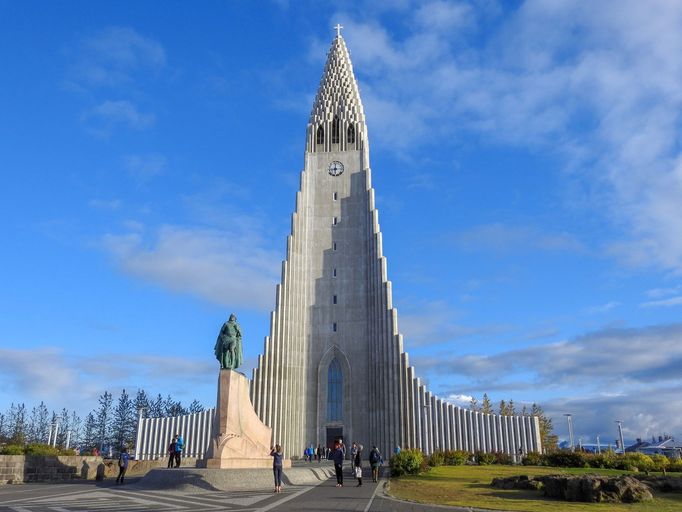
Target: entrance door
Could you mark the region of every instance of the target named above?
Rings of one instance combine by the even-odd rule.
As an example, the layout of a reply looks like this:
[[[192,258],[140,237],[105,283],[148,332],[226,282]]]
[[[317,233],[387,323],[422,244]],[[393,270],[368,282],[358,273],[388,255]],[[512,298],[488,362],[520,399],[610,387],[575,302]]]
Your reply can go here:
[[[343,440],[343,427],[327,427],[326,430],[327,436],[326,434],[327,440],[326,444],[328,448],[333,449],[335,443]]]

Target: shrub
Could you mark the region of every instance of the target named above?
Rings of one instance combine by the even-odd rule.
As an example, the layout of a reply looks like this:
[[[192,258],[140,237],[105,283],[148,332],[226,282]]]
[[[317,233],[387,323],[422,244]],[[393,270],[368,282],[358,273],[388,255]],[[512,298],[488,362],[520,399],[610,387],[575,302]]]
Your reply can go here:
[[[562,451],[558,451],[553,453],[547,454],[543,457],[544,461],[544,465],[555,467],[584,467],[585,463],[585,460],[582,453],[578,452]]]
[[[434,467],[442,466],[443,465],[445,460],[444,453],[440,451],[436,451],[431,454],[431,455],[428,460],[428,462],[429,466]]]
[[[495,454],[494,452],[495,460],[495,464],[506,465],[511,465],[513,464],[513,460],[511,456],[511,455],[503,453],[504,452],[496,452]]]
[[[464,465],[468,461],[470,457],[470,453],[466,451],[462,450],[449,450],[444,452],[444,464],[451,466]]]
[[[493,453],[487,453],[479,451],[475,453],[475,458],[476,462],[480,465],[490,465],[496,463],[496,455]]]
[[[675,461],[670,463],[666,469],[667,471],[674,472],[682,472],[682,463],[679,459]]]
[[[26,446],[24,452],[26,455],[47,456],[55,456],[60,454],[60,449],[46,444],[37,443],[33,443]]]
[[[629,471],[651,471],[654,467],[654,461],[647,455],[636,452],[626,453],[617,459],[616,468]]]
[[[24,455],[24,445],[11,444],[5,446],[0,449],[0,455]]]
[[[661,454],[655,454],[649,457],[653,460],[653,470],[658,471],[664,471],[671,463],[670,459],[665,456]]]
[[[407,449],[391,457],[390,464],[391,475],[397,477],[404,475],[414,475],[419,473],[425,469],[424,461],[424,457],[421,451],[417,449]]]
[[[525,466],[538,466],[543,465],[544,461],[544,457],[540,453],[534,452],[529,452],[522,459],[521,463]]]

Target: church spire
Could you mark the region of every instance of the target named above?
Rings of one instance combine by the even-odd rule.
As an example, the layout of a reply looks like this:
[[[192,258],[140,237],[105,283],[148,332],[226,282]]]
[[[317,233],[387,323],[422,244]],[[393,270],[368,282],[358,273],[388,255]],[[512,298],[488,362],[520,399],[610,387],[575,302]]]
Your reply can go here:
[[[342,26],[337,24],[336,28],[337,34],[332,42],[318,90],[316,95],[308,125],[308,150],[314,152],[338,150],[361,149],[366,141],[365,120],[364,112],[348,49],[340,32]]]

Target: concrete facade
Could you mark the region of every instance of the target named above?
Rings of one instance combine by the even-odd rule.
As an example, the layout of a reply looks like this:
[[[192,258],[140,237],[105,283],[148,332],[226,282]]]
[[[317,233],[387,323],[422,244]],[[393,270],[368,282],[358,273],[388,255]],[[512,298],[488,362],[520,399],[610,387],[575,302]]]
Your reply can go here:
[[[333,40],[307,128],[304,163],[280,282],[276,289],[276,306],[270,317],[271,326],[251,382],[251,399],[261,420],[273,429],[273,441],[282,444],[287,456],[299,456],[307,445],[329,444],[334,437],[342,436],[347,443],[358,441],[368,447],[375,443],[386,456],[396,446],[421,448],[424,452],[447,448],[492,451],[491,430],[498,420],[454,406],[429,393],[419,381],[404,349],[387,269],[371,177],[368,139],[365,117],[348,50],[340,34]],[[540,450],[538,420],[527,418],[531,429],[529,449]],[[519,437],[511,434],[506,453],[517,453],[521,446]],[[335,400],[341,401],[338,415]]]

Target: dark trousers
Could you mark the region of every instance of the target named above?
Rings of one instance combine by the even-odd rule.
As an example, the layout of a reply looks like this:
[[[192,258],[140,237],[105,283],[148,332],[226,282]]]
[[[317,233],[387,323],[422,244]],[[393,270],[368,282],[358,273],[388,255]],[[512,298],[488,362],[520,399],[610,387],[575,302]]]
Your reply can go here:
[[[175,463],[175,467],[178,468],[180,467],[181,459],[181,452],[177,451],[174,453]]]
[[[281,487],[282,473],[282,467],[273,467],[273,473],[274,477],[275,487]]]
[[[338,464],[334,464],[336,474],[337,482],[337,483],[342,485],[343,483],[343,478],[342,465]]]
[[[119,466],[119,472],[118,476],[116,480],[117,484],[120,480],[120,483],[123,483],[124,478],[127,468],[128,467],[123,466]]]
[[[167,466],[168,468],[172,468],[174,464],[175,456],[175,452],[171,452],[169,455],[168,463]]]

